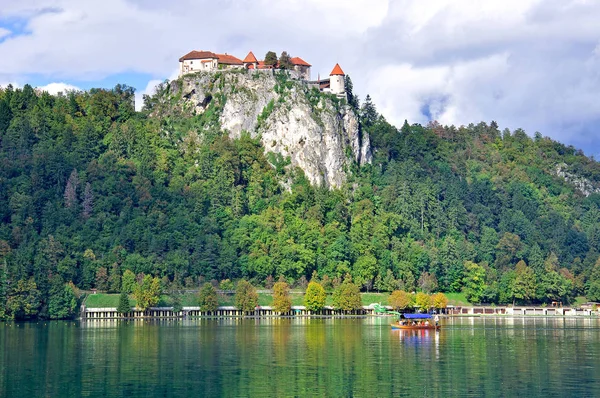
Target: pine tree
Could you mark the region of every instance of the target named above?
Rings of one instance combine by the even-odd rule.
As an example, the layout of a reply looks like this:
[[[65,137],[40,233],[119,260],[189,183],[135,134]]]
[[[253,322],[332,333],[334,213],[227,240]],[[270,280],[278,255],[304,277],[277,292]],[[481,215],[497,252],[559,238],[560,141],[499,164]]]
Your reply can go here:
[[[345,91],[347,95],[348,100],[348,104],[357,112],[359,111],[359,100],[358,96],[353,93],[353,83],[349,75],[345,75]]]
[[[365,101],[362,106],[360,111],[361,121],[364,127],[368,128],[374,125],[378,117],[378,113],[375,106],[372,101],[371,97],[367,94]]]
[[[118,313],[123,315],[129,313],[131,310],[131,304],[129,300],[128,294],[124,291],[122,291],[119,298],[119,303],[117,309]]]
[[[66,285],[60,276],[56,275],[52,279],[48,303],[48,314],[51,319],[68,319],[74,317],[77,306],[77,299],[73,290],[67,283]]]
[[[282,69],[292,69],[293,66],[289,54],[285,51],[283,51],[279,59],[279,67]]]
[[[0,320],[4,319],[6,315],[5,312],[7,293],[7,287],[8,285],[6,267],[7,269],[6,259],[2,259],[0,263]]]
[[[77,187],[79,183],[78,174],[76,169],[72,171],[72,172],[68,180],[65,188],[64,197],[65,208],[71,208],[77,206]]]
[[[2,100],[0,100],[0,135],[6,132],[7,131],[11,121],[12,117],[12,113],[9,105],[6,101]]]
[[[83,209],[82,214],[84,218],[88,218],[91,214],[93,209],[93,196],[90,183],[88,182],[85,186],[82,207],[83,205]]]

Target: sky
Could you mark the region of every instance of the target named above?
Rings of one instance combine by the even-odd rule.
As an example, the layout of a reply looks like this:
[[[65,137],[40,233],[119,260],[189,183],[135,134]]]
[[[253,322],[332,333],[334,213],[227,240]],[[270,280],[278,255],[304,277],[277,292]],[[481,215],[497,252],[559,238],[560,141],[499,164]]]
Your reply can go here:
[[[600,114],[600,0],[209,0],[0,0],[0,86],[10,83],[21,86],[28,83],[53,93],[69,89],[109,88],[118,83],[136,87],[138,107],[143,93],[151,93],[156,83],[176,77],[179,57],[192,50],[206,50],[243,57],[251,50],[260,59],[270,49],[279,54],[284,50],[311,63],[313,77],[327,76],[337,62],[352,79],[355,93],[362,99],[368,94],[388,121],[399,126],[405,121],[425,124],[431,120],[458,126],[495,120],[501,128],[522,128],[531,135],[537,132],[578,148],[600,159],[600,140],[596,139]]]

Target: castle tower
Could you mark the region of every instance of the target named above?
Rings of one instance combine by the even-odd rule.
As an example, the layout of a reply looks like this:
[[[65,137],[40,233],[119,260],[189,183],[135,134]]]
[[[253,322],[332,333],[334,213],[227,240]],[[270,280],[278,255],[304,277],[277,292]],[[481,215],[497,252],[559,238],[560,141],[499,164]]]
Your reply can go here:
[[[258,67],[258,61],[254,55],[252,51],[250,51],[243,61],[244,65],[244,68],[249,69],[257,69]]]
[[[330,91],[334,94],[340,96],[345,96],[345,74],[339,65],[337,63],[330,74]]]

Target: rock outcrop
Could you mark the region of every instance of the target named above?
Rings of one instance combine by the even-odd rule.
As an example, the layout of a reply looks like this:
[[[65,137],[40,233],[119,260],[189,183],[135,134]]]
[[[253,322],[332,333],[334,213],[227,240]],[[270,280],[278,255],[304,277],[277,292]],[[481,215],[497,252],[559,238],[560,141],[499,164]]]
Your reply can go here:
[[[566,182],[572,185],[581,193],[586,197],[594,193],[600,193],[600,188],[590,180],[583,177],[577,175],[568,171],[568,165],[564,163],[556,164],[555,171],[556,175],[563,178]]]
[[[328,187],[340,187],[346,179],[351,161],[361,165],[371,162],[372,156],[369,136],[361,133],[356,114],[345,102],[329,94],[320,93],[317,89],[303,82],[290,79],[282,73],[239,71],[224,71],[213,73],[203,73],[185,77],[172,83],[172,92],[178,92],[183,100],[185,108],[196,114],[206,112],[212,102],[218,101],[218,116],[219,128],[228,133],[231,138],[238,138],[244,132],[261,139],[267,155],[271,153],[279,159],[284,159],[293,167],[300,167],[311,183]]]

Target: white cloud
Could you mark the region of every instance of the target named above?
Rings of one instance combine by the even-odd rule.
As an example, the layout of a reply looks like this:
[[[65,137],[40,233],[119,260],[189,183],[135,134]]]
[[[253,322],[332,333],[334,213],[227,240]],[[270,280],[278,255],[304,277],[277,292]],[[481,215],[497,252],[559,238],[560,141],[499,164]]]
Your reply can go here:
[[[162,82],[162,80],[152,80],[147,83],[147,84],[144,90],[140,92],[141,91],[136,91],[135,96],[135,107],[138,111],[142,109],[143,105],[143,96],[146,95],[153,95],[155,92],[156,86]]]
[[[12,32],[10,30],[0,27],[0,39],[1,39],[11,34]]]
[[[51,83],[37,88],[48,93],[54,95],[60,93],[65,93],[69,91],[80,91],[80,88],[77,87],[73,85],[61,82],[54,82],[56,83]]]
[[[29,74],[42,75],[51,80],[101,79],[114,74],[143,73],[152,81],[136,95],[140,107],[142,94],[151,93],[156,82],[171,76],[178,57],[194,48],[230,53],[242,57],[250,50],[260,57],[269,50],[286,50],[313,63],[313,75],[326,75],[337,61],[353,78],[355,90],[363,98],[369,92],[382,113],[392,122],[426,122],[430,116],[444,123],[464,124],[495,120],[503,127],[522,127],[531,133],[537,130],[561,140],[580,145],[596,145],[591,133],[600,119],[600,23],[600,2],[573,0],[429,0],[425,2],[413,0],[239,0],[215,1],[108,0],[97,2],[70,0],[34,0],[23,2],[0,1],[0,19],[8,17],[26,18],[25,35],[9,35],[0,44],[0,80],[24,82]]]

